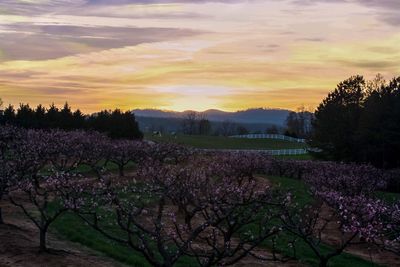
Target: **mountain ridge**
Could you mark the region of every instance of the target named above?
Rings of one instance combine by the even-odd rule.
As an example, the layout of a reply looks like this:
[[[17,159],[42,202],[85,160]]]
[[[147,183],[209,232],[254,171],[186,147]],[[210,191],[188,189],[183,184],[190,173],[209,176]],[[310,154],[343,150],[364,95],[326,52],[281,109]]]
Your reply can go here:
[[[233,112],[219,110],[217,109],[209,109],[201,112],[190,110],[180,111],[174,111],[155,109],[136,109],[132,111],[136,116],[141,117],[164,118],[184,118],[188,113],[192,112],[196,112],[197,114],[205,116],[208,120],[213,121],[219,122],[228,120],[233,122],[240,123],[259,123],[274,124],[279,126],[283,126],[289,113],[291,112],[290,110],[280,109],[254,108],[253,109],[241,110]]]

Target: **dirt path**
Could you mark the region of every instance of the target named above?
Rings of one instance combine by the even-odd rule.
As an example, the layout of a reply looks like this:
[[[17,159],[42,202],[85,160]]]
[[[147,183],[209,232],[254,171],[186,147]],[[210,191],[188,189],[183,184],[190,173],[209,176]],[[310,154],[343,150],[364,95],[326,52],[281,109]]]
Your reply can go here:
[[[49,233],[48,240],[49,247],[54,250],[50,253],[38,253],[38,233],[33,224],[29,222],[17,208],[7,202],[3,201],[0,204],[3,209],[5,222],[6,221],[7,225],[0,225],[0,267],[50,267],[54,266],[61,267],[86,267],[90,266],[97,267],[104,267],[108,266],[123,267],[123,265],[78,244],[59,239],[56,235]]]

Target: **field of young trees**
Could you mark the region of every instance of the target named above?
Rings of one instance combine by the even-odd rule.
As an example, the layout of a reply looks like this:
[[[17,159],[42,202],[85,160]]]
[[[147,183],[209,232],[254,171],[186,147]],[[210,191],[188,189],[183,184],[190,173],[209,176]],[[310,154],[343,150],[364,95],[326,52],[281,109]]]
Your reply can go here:
[[[48,232],[56,231],[66,239],[76,241],[132,266],[222,266],[246,264],[254,265],[272,262],[291,265],[342,266],[371,266],[375,264],[393,266],[400,264],[400,194],[388,192],[389,186],[398,175],[395,171],[385,171],[366,165],[345,164],[329,162],[285,160],[252,153],[200,152],[175,144],[125,140],[114,140],[95,132],[51,130],[29,130],[8,126],[0,126],[0,194],[2,207],[8,203],[18,208],[37,230],[37,251],[51,255],[55,251],[48,243]],[[1,223],[13,222],[14,213],[1,217]]]

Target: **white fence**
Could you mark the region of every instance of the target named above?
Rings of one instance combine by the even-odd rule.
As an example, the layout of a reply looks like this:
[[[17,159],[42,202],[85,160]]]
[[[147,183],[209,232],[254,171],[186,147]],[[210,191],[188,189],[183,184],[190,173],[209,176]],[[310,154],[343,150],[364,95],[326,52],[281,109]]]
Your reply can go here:
[[[246,135],[239,135],[229,136],[232,138],[238,138],[257,139],[275,139],[284,140],[292,142],[304,143],[307,141],[304,139],[300,139],[287,136],[278,134],[248,134]]]
[[[303,155],[308,154],[308,153],[307,149],[291,149],[271,150],[251,150],[241,149],[237,150],[233,149],[197,149],[202,151],[219,152],[234,152],[238,153],[242,152],[247,153],[264,153],[270,155],[276,156],[277,155]]]

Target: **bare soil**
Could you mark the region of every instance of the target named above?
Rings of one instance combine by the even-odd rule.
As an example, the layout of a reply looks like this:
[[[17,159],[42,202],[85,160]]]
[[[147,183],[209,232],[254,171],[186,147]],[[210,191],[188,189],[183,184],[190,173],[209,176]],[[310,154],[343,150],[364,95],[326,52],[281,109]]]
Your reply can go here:
[[[0,267],[50,267],[54,266],[61,267],[85,267],[89,266],[104,267],[108,266],[115,267],[123,267],[123,265],[112,260],[96,252],[82,246],[78,244],[59,239],[54,233],[49,233],[48,238],[48,243],[50,251],[46,253],[39,253],[38,232],[34,225],[28,220],[24,216],[15,206],[5,201],[0,203],[3,210],[4,219],[7,223],[4,225],[0,225]]]

